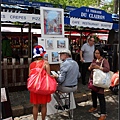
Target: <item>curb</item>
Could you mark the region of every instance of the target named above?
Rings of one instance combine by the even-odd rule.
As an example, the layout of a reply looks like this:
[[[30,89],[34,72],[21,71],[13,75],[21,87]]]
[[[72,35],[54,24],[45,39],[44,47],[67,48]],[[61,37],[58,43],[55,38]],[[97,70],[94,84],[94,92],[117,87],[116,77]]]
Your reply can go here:
[[[14,117],[18,117],[24,115],[32,114],[32,109],[33,105],[29,103],[28,104],[20,105],[12,107],[13,118]],[[91,100],[91,92],[89,91],[85,93],[76,93],[78,92],[74,93],[75,101],[77,103],[84,102],[90,100]],[[108,89],[105,90],[105,95],[110,95],[111,93],[112,92]]]

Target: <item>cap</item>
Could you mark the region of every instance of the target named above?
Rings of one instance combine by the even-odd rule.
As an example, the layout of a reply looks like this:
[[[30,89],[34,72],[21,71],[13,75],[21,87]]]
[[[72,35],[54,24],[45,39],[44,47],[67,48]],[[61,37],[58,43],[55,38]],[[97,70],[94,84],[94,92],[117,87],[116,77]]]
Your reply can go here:
[[[57,53],[60,53],[58,54],[66,53],[70,55],[71,55],[71,54],[70,50],[63,50]]]
[[[41,56],[45,56],[43,55],[47,52],[43,50],[45,49],[40,45],[38,45],[34,47],[33,50],[33,58]]]

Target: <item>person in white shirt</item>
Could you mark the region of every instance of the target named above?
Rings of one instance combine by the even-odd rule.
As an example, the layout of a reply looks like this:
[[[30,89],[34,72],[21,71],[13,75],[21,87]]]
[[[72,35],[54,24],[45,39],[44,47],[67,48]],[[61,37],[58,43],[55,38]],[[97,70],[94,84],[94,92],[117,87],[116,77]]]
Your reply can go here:
[[[91,63],[94,58],[94,54],[95,46],[94,45],[95,41],[94,37],[91,36],[88,41],[87,43],[83,44],[82,48],[81,46],[80,56],[80,60],[82,63],[82,68],[81,72],[82,82],[83,85],[86,85],[86,78],[85,80],[88,69],[88,67],[89,67]]]

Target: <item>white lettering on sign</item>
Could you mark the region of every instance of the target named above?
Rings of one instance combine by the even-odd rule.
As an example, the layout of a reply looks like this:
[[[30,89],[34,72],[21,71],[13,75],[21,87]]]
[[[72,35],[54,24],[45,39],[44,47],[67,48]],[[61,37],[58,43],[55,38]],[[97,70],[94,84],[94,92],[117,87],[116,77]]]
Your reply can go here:
[[[81,12],[81,17],[87,17],[87,13]]]
[[[113,23],[104,22],[91,20],[80,19],[76,18],[70,18],[70,25],[73,26],[79,26],[93,28],[106,29],[111,30],[112,29]]]
[[[105,19],[105,16],[101,15],[93,14],[89,14],[89,18],[101,19],[101,20]]]
[[[40,15],[32,14],[16,13],[6,12],[1,12],[1,21],[5,21],[18,22],[16,21],[23,22],[32,23],[36,23],[40,24],[41,20],[40,22]]]
[[[102,11],[97,10],[93,10],[91,9],[90,11],[91,13],[102,14]]]

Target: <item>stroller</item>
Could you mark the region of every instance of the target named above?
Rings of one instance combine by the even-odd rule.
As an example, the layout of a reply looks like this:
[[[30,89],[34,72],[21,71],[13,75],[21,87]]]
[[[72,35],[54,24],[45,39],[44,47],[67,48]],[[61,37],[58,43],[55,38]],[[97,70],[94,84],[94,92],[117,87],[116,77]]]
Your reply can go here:
[[[115,73],[114,73],[111,79],[111,85],[109,89],[111,90],[113,94],[118,95],[119,87],[119,71]]]

